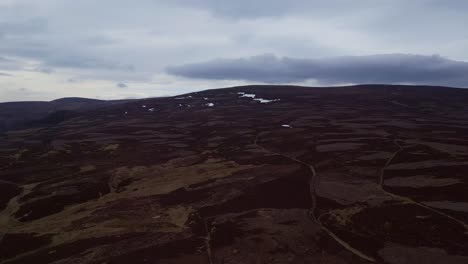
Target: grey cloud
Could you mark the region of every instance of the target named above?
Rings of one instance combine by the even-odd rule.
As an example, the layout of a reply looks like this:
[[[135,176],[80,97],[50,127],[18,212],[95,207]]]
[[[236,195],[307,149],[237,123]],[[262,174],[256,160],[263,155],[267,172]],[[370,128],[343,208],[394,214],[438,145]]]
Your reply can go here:
[[[351,56],[320,59],[301,59],[285,57],[280,58],[269,54],[249,58],[231,59],[218,59],[204,62],[168,67],[166,71],[170,74],[189,78],[219,80],[242,80],[254,82],[273,83],[288,83],[303,82],[307,80],[314,80],[324,85],[328,85],[348,83],[399,83],[422,84],[432,84],[468,87],[468,62],[456,61],[444,58],[437,55],[429,56],[405,54],[390,54],[366,56]]]
[[[95,69],[117,70],[126,71],[134,71],[135,67],[133,65],[114,62],[111,60],[100,58],[99,59],[84,55],[82,56],[70,54],[69,55],[63,54],[60,56],[51,55],[44,63],[49,66],[69,68]]]
[[[293,13],[312,13],[324,15],[333,14],[337,14],[339,10],[346,10],[355,9],[367,4],[368,5],[372,4],[372,1],[365,0],[360,2],[343,0],[318,0],[314,1],[304,0],[287,1],[281,0],[258,0],[254,1],[248,0],[229,1],[209,0],[193,0],[189,2],[181,0],[172,0],[176,3],[211,11],[213,14],[233,18],[253,18],[281,16]]]
[[[125,83],[119,82],[118,84],[117,82],[117,87],[122,88],[127,88],[128,87]]]
[[[102,35],[94,35],[96,36],[92,36],[84,40],[83,42],[88,45],[95,45],[97,46],[114,44],[118,43],[118,41],[108,36]]]
[[[149,84],[159,78],[169,78],[175,93],[189,87],[193,90],[231,82],[205,82],[165,76],[164,69],[168,64],[179,65],[185,63],[203,61],[219,57],[246,58],[230,64],[235,70],[223,69],[214,69],[218,77],[270,82],[297,82],[311,77],[311,73],[301,69],[314,63],[293,58],[315,58],[348,55],[363,55],[388,53],[439,54],[463,61],[468,61],[466,30],[468,1],[462,0],[441,1],[431,0],[362,0],[358,1],[340,0],[254,0],[229,1],[225,0],[141,0],[136,3],[126,0],[40,0],[0,0],[0,58],[0,71],[16,76],[1,79],[16,88],[26,81],[21,71],[29,71],[35,68],[56,70],[53,76],[43,76],[30,88],[43,91],[69,85],[66,81],[71,77],[75,80],[74,87],[86,87],[88,81],[98,80],[110,83],[108,90],[131,92],[138,89],[138,83]],[[391,78],[361,76],[356,80],[355,75],[344,69],[337,71],[338,65],[330,65],[332,60],[314,62],[335,69],[327,72],[340,74],[344,77],[326,76],[325,70],[313,72],[322,83],[332,83],[340,81],[395,81]],[[253,55],[263,53],[282,54],[285,58],[247,58]],[[115,85],[123,80],[133,84],[127,89],[120,89]],[[464,77],[451,77],[449,81],[455,83],[464,83]],[[165,89],[166,84],[159,84],[153,90]],[[111,93],[103,89],[96,92],[102,95]],[[409,81],[421,81],[412,76]],[[427,81],[431,81],[431,76],[423,76]],[[352,63],[352,58],[347,58],[346,63]],[[89,90],[89,94],[94,96],[95,91]],[[219,62],[223,68],[225,62]]]
[[[13,75],[5,73],[0,72],[0,77],[3,77],[1,76],[6,77],[12,77]]]
[[[51,68],[45,67],[38,67],[34,69],[34,71],[43,73],[47,74],[51,74],[55,72],[55,70]]]
[[[351,1],[347,0],[296,0],[292,1],[276,0],[258,0],[254,1],[250,0],[225,1],[215,0],[194,0],[190,1],[178,0],[172,0],[172,2],[201,9],[208,10],[215,15],[231,18],[240,18],[255,19],[265,17],[274,17],[298,14],[307,14],[316,17],[335,17],[348,16],[354,14],[361,14],[367,10],[373,12],[380,9],[390,11],[395,8],[399,11],[405,11],[414,12],[421,9],[446,10],[466,10],[468,4],[465,0],[440,1],[426,0],[409,2],[405,0],[384,0],[380,1],[370,0]]]
[[[66,46],[70,45],[69,40],[45,39],[39,39],[30,40],[16,39],[4,41],[3,45],[0,45],[0,53],[8,54],[10,56],[15,56],[21,58],[25,58],[37,60],[41,62],[40,69],[63,68],[88,69],[100,69],[120,71],[134,71],[136,66],[120,62],[114,58],[110,58],[96,54],[99,51],[94,51],[92,46],[75,47],[69,48]]]
[[[38,17],[36,18],[32,18],[25,21],[19,22],[0,22],[0,38],[8,36],[15,36],[20,35],[40,33],[46,31],[48,24],[47,19]]]
[[[23,68],[23,63],[17,60],[13,59],[6,58],[4,57],[0,57],[0,70],[18,70]]]
[[[131,64],[119,61],[119,59],[104,55],[112,52],[106,45],[114,44],[118,42],[107,34],[106,30],[102,32],[92,29],[86,29],[77,25],[67,25],[68,19],[61,14],[51,14],[50,17],[51,22],[43,18],[39,17],[29,19],[15,18],[11,18],[12,21],[2,22],[0,18],[0,55],[19,58],[27,60],[32,59],[39,62],[41,66],[33,70],[46,73],[52,73],[51,68],[98,69],[120,71],[134,71],[135,67]],[[0,16],[4,15],[0,9]]]

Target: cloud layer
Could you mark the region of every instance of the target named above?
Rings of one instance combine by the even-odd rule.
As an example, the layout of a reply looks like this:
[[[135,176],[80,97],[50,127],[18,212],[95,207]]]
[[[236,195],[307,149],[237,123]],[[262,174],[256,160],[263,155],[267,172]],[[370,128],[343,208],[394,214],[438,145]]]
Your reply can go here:
[[[98,98],[118,98],[130,96],[158,96],[208,88],[257,82],[296,82],[315,77],[323,83],[374,81],[396,81],[389,77],[352,76],[350,69],[338,69],[340,63],[366,65],[362,56],[377,54],[419,54],[428,58],[406,58],[406,63],[429,60],[431,64],[442,68],[434,81],[446,80],[444,76],[455,71],[452,67],[459,67],[456,61],[437,62],[430,54],[439,54],[452,60],[468,61],[468,35],[466,31],[468,1],[402,0],[318,0],[314,1],[302,0],[287,1],[279,0],[240,0],[236,1],[218,0],[140,0],[136,2],[125,0],[0,0],[0,73],[0,101],[23,100],[24,94],[29,93],[39,100],[65,96],[84,96]],[[176,75],[168,75],[165,69],[170,65],[186,65],[204,61],[213,64],[213,58],[226,58],[226,63],[237,68],[237,77],[228,69],[202,80],[192,70]],[[419,74],[417,66],[410,71],[414,76],[402,78],[411,81],[422,81],[415,75],[437,71],[428,69]],[[329,73],[342,73],[343,77],[329,76],[323,71],[314,70],[319,63],[324,67],[330,67]],[[385,63],[387,68],[400,77],[406,74]],[[467,86],[453,76],[448,79],[452,83]],[[265,56],[254,57],[259,54],[275,54],[281,57]],[[178,75],[192,75],[197,78],[183,78]],[[271,65],[271,69],[262,68],[262,63]],[[118,83],[129,85],[124,90]],[[175,67],[172,72],[176,73],[181,67]],[[429,75],[424,81],[433,81]],[[280,78],[271,73],[280,73]]]
[[[241,80],[268,83],[295,83],[314,80],[320,84],[327,85],[355,83],[397,83],[420,84],[432,84],[452,86],[463,86],[468,87],[468,62],[450,60],[436,55],[428,56],[401,54],[394,54],[363,56],[351,56],[316,59],[302,59],[286,57],[279,58],[273,55],[267,54],[248,58],[232,59],[217,59],[204,62],[168,67],[167,71],[171,74],[188,78],[220,80]]]

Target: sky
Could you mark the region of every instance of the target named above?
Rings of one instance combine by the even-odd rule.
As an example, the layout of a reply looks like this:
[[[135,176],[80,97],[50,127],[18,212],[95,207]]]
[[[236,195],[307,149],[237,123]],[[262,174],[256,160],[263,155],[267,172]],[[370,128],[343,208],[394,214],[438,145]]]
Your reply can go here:
[[[140,98],[173,95],[200,90],[250,84],[288,84],[314,86],[326,86],[371,83],[442,85],[468,88],[468,15],[468,1],[462,0],[288,0],[137,0],[0,0],[0,101],[51,100],[63,97],[85,97],[103,99]]]

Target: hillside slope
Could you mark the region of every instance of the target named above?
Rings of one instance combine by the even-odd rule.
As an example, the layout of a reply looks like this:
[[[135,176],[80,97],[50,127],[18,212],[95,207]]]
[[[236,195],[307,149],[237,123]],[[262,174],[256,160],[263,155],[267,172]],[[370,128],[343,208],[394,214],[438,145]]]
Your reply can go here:
[[[249,86],[204,91],[175,97],[138,100],[87,111],[57,124],[7,132],[0,140],[0,199],[1,263],[342,263],[468,263],[468,106],[468,90],[436,87],[386,86],[315,88],[284,86]]]
[[[66,112],[75,114],[77,112],[89,111],[89,110],[110,105],[128,102],[129,100],[120,100],[108,101],[84,98],[63,98],[48,102],[42,101],[9,102],[4,103],[0,103],[0,133],[5,131],[19,129],[24,129],[36,125],[49,117],[49,115],[53,115],[57,113]]]

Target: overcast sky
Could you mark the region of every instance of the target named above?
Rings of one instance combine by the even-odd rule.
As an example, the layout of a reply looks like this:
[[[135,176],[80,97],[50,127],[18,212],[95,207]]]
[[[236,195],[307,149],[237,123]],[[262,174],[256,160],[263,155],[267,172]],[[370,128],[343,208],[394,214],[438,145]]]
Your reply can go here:
[[[364,83],[388,83],[427,84],[468,87],[468,1],[462,0],[292,0],[288,1],[280,0],[137,0],[0,0],[0,101],[47,100],[70,96],[110,99],[173,95],[197,90],[255,83],[292,84],[319,86]]]

